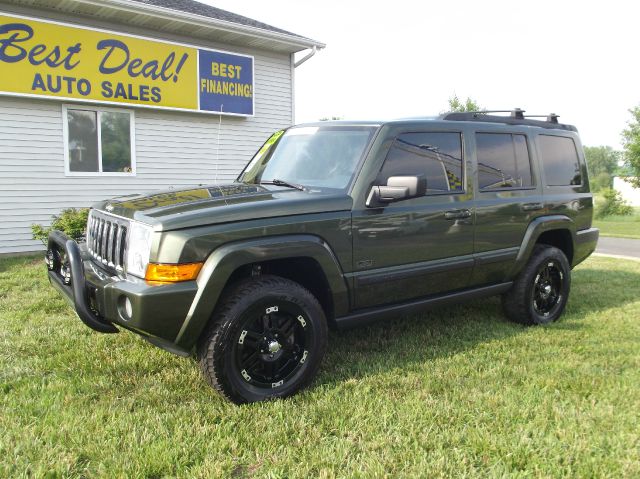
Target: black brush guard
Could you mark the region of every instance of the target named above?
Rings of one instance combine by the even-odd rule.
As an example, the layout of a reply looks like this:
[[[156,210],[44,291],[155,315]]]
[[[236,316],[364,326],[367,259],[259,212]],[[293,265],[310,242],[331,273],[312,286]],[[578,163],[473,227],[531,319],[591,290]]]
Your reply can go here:
[[[82,257],[78,244],[60,231],[54,230],[49,234],[46,261],[48,268],[48,276],[51,284],[64,294],[74,307],[77,314],[84,324],[96,331],[103,333],[116,333],[120,331],[111,323],[106,321],[90,308],[87,292]]]

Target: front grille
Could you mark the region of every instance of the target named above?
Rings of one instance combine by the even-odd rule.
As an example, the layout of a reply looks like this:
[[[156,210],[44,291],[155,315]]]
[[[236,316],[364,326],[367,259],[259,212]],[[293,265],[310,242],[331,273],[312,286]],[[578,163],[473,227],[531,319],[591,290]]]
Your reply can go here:
[[[87,228],[87,246],[88,250],[95,260],[101,263],[105,266],[118,272],[123,272],[125,264],[127,245],[127,235],[130,221],[94,210],[92,210],[89,217]]]

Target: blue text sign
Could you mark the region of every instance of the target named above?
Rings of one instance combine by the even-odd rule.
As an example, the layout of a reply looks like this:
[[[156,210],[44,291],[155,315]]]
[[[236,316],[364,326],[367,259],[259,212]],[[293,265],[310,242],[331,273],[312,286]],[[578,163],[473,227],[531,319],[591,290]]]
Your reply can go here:
[[[199,65],[199,109],[204,111],[243,115],[254,115],[254,102],[253,57],[200,49],[198,53]]]

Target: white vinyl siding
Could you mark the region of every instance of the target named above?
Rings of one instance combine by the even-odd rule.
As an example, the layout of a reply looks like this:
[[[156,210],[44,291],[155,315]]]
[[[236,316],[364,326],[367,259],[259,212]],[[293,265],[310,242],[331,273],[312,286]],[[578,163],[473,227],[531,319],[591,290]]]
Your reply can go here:
[[[31,239],[31,223],[48,225],[53,215],[68,207],[86,207],[100,200],[117,196],[183,186],[217,182],[222,183],[233,180],[263,142],[276,130],[290,125],[292,117],[292,71],[289,54],[254,51],[226,46],[227,50],[255,55],[255,117],[243,118],[210,114],[171,112],[134,107],[136,175],[80,177],[65,176],[65,170],[62,101],[23,99],[0,96],[0,254],[39,250],[44,247]],[[221,119],[220,142],[218,147],[218,128]]]

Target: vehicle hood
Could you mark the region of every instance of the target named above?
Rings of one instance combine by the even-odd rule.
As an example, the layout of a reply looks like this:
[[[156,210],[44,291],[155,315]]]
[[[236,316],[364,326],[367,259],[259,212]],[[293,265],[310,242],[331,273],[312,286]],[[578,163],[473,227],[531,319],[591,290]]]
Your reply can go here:
[[[345,193],[336,193],[335,190],[310,189],[300,190],[275,186],[238,183],[224,185],[210,185],[193,188],[173,189],[146,194],[125,196],[97,203],[93,208],[122,217],[139,221],[153,226],[155,231],[165,231],[184,228],[272,217],[351,210],[353,200]]]

